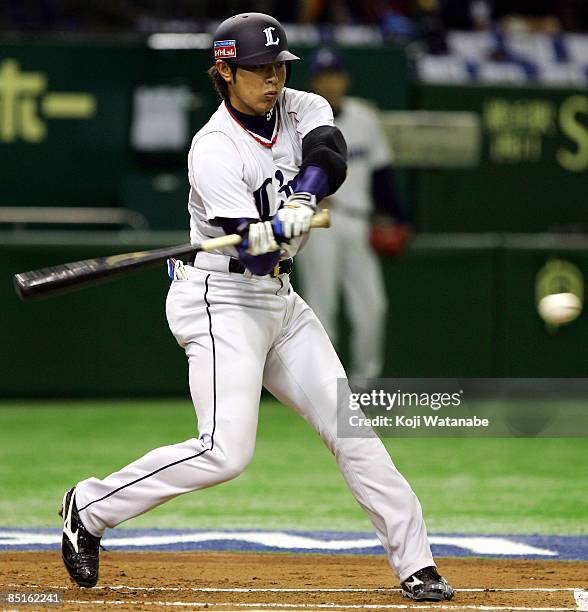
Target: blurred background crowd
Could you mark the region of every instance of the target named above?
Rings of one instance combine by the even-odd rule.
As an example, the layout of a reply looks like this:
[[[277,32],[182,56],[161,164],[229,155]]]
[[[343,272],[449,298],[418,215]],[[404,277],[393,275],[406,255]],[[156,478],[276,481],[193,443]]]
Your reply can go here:
[[[582,0],[294,0],[287,2],[276,0],[251,0],[244,9],[243,2],[232,0],[84,0],[5,0],[0,5],[0,29],[7,31],[38,32],[59,30],[77,32],[113,32],[152,31],[178,27],[190,31],[199,29],[204,21],[221,19],[228,15],[248,10],[269,13],[284,22],[308,24],[359,24],[379,26],[389,34],[414,36],[432,31],[441,32],[446,29],[485,29],[499,26],[511,31],[556,32],[562,29],[570,31],[588,31],[588,4]]]

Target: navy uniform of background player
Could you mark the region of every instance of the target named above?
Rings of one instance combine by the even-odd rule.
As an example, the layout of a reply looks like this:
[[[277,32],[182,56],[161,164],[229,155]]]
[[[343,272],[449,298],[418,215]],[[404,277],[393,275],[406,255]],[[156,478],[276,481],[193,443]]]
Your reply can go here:
[[[99,541],[105,530],[183,494],[227,481],[244,471],[254,452],[261,389],[263,385],[281,402],[298,412],[317,432],[334,455],[349,488],[369,516],[408,597],[448,599],[453,591],[435,571],[419,501],[394,465],[379,438],[337,438],[337,380],[346,376],[320,320],[290,286],[291,259],[303,242],[318,200],[335,192],[345,178],[346,146],[327,102],[319,96],[285,87],[289,62],[298,59],[287,48],[286,32],[274,18],[259,13],[236,15],[221,24],[214,37],[214,66],[209,73],[224,100],[205,126],[194,136],[189,156],[191,242],[239,231],[246,240],[241,246],[210,253],[199,252],[189,266],[178,266],[167,297],[166,310],[169,327],[188,357],[190,389],[198,420],[198,437],[157,449],[103,479],[87,478],[65,493],[62,557],[70,575],[80,586],[91,587],[98,581]]]
[[[400,202],[391,165],[392,157],[375,107],[363,100],[346,95],[350,80],[341,55],[328,48],[317,50],[311,59],[309,71],[311,89],[328,100],[334,111],[335,124],[342,132],[348,147],[348,170],[346,180],[339,190],[328,198],[331,215],[331,230],[323,235],[310,236],[308,244],[297,263],[302,274],[304,297],[321,321],[336,346],[338,337],[337,327],[340,290],[344,292],[346,309],[351,326],[351,365],[349,375],[353,378],[373,378],[381,375],[383,366],[387,309],[387,300],[381,264],[373,249],[384,255],[395,256],[403,250],[411,234],[407,212]]]

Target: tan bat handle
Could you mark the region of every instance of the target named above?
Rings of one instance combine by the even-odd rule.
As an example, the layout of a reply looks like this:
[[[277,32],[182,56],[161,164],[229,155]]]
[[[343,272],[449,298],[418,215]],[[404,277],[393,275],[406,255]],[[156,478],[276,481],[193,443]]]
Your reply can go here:
[[[242,241],[242,237],[236,234],[232,234],[207,240],[201,243],[199,249],[203,251],[209,251],[239,245]],[[311,218],[311,228],[326,228],[330,227],[330,217],[328,209],[322,209]]]

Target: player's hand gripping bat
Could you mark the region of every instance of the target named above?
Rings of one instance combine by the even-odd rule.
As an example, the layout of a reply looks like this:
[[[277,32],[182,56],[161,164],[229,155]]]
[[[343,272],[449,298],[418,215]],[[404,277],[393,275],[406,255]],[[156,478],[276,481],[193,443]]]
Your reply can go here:
[[[235,233],[204,241],[199,245],[182,245],[147,251],[135,252],[79,261],[25,272],[14,275],[14,284],[17,295],[23,300],[29,300],[73,290],[124,275],[132,271],[143,269],[160,263],[170,258],[179,258],[202,251],[210,251],[226,247],[239,245],[243,238]],[[330,226],[329,212],[323,209],[312,217],[311,228],[326,228]]]

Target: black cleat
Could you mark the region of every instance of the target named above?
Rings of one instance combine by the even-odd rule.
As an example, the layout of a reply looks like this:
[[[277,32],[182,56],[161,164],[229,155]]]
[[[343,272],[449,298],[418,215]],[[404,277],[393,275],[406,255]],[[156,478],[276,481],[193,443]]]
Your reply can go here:
[[[59,513],[63,518],[62,556],[64,564],[71,578],[81,587],[90,588],[96,585],[99,575],[99,556],[100,538],[89,533],[81,522],[75,502],[75,486],[65,493],[62,507]]]
[[[403,596],[419,601],[440,601],[453,599],[454,591],[444,578],[439,574],[435,566],[430,566],[417,571],[401,584]]]

